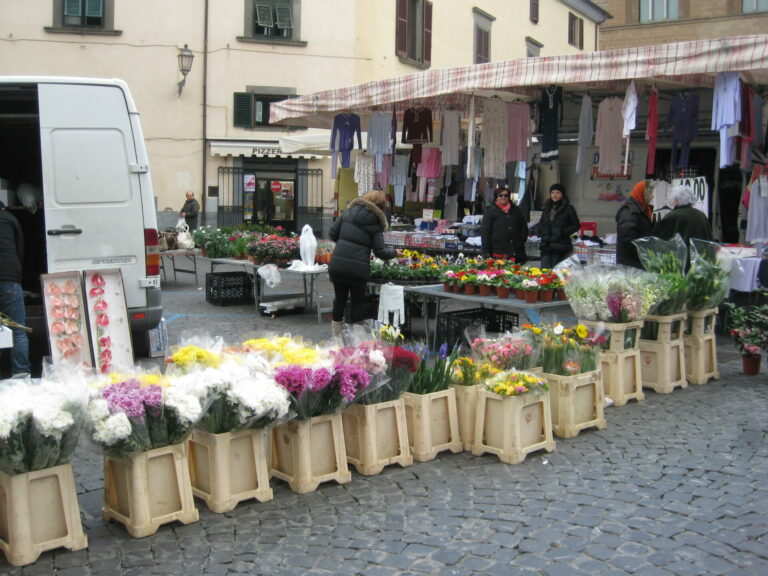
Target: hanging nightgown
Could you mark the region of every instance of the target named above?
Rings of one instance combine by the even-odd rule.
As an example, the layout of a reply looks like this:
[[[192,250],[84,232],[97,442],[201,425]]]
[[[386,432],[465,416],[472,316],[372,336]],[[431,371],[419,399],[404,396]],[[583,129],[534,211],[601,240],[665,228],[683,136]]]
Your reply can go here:
[[[530,133],[530,107],[527,103],[519,102],[512,102],[507,104],[508,136],[507,162],[519,162],[527,160],[528,144]]]
[[[741,116],[741,111],[739,89],[739,72],[721,72],[716,75],[713,93],[712,119],[711,128],[720,132],[720,167],[724,168],[733,162],[733,139],[734,135],[732,127],[738,124]]]
[[[577,174],[581,174],[587,166],[589,159],[589,149],[592,144],[594,136],[592,100],[588,94],[585,94],[582,99],[579,120],[578,150],[576,166],[575,170]]]
[[[562,87],[552,85],[542,91],[539,112],[539,123],[538,130],[542,135],[541,162],[548,162],[559,159],[558,142],[558,128],[562,125],[563,117],[563,102],[562,98],[563,92]]]
[[[482,127],[480,137],[480,146],[484,151],[484,176],[501,179],[506,178],[507,134],[507,111],[505,103],[499,98],[490,98],[485,101],[483,113]]]
[[[442,115],[440,135],[440,147],[442,155],[442,161],[444,166],[459,165],[459,153],[461,133],[460,124],[461,112],[456,110],[445,110]]]
[[[382,169],[383,156],[391,153],[392,129],[392,114],[383,112],[378,112],[371,115],[368,121],[367,138],[367,152],[375,157],[376,161],[376,171],[380,173]]]
[[[595,142],[599,150],[598,171],[603,174],[618,174],[621,170],[622,134],[624,121],[622,114],[623,99],[615,97],[603,99],[598,108]]]
[[[373,189],[375,176],[375,160],[372,155],[364,153],[360,153],[357,157],[355,165],[354,179],[358,186],[358,196],[362,196]]]
[[[408,170],[410,159],[408,155],[400,154],[394,155],[394,163],[390,177],[390,183],[393,186],[395,194],[395,205],[399,207],[404,206],[405,189],[408,178]]]

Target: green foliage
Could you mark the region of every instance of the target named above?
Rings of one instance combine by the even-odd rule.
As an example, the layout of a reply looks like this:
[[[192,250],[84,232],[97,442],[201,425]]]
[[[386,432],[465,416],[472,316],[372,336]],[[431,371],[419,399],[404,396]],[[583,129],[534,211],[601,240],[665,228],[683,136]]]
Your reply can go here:
[[[454,348],[448,356],[447,351],[447,344],[444,344],[438,353],[429,352],[425,347],[421,349],[422,357],[422,361],[414,376],[411,386],[410,392],[417,394],[427,394],[444,390],[448,388],[451,382],[454,362],[458,356],[458,349]]]

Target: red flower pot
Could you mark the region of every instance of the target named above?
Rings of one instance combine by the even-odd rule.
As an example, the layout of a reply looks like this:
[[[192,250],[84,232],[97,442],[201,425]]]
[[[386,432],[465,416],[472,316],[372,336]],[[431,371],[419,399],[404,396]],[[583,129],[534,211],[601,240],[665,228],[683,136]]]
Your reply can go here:
[[[551,302],[553,299],[553,290],[551,289],[546,289],[544,290],[540,290],[539,293],[539,300],[543,302]]]
[[[480,284],[478,287],[478,291],[480,296],[490,296],[492,292],[492,287],[489,285],[484,284]]]
[[[464,293],[468,295],[475,295],[477,292],[477,286],[474,284],[465,284],[464,287]]]
[[[527,290],[529,291],[524,291],[524,298],[526,303],[535,303],[538,301],[538,297],[539,293],[537,290]]]
[[[742,355],[743,374],[748,375],[755,375],[759,374],[760,370],[761,359],[761,355]]]
[[[496,295],[500,298],[505,299],[509,297],[510,290],[509,287],[497,287],[496,290]]]
[[[515,297],[519,299],[525,299],[524,292],[522,289],[517,289],[516,287],[515,292]]]

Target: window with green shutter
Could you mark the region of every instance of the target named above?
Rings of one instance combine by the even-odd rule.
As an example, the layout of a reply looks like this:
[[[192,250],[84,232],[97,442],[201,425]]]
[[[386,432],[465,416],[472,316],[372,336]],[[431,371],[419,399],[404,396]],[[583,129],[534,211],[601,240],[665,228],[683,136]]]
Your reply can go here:
[[[268,95],[258,94],[251,92],[239,92],[234,94],[233,117],[233,125],[237,127],[251,128],[269,126],[270,104],[273,102],[278,102],[294,96],[288,95]]]
[[[63,17],[62,22],[63,26],[97,28],[104,28],[104,0],[63,0]]]

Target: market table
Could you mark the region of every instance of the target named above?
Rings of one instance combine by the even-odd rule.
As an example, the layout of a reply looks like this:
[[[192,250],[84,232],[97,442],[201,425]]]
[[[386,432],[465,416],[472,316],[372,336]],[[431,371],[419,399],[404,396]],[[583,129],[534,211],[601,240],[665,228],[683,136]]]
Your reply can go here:
[[[201,255],[201,249],[179,249],[175,250],[160,251],[161,261],[161,266],[163,274],[163,280],[166,280],[166,268],[163,258],[166,257],[170,259],[174,277],[174,282],[177,282],[177,273],[193,274],[197,286],[197,257]],[[176,257],[183,257],[192,263],[192,269],[188,268],[181,268],[177,266]]]
[[[425,305],[430,298],[436,302],[435,326],[432,345],[436,344],[438,320],[440,316],[442,301],[447,300],[454,300],[471,304],[478,304],[482,307],[501,308],[525,314],[529,321],[535,324],[539,323],[541,313],[563,309],[570,311],[570,303],[566,300],[558,300],[547,302],[528,303],[517,298],[512,297],[505,299],[499,298],[494,295],[488,296],[470,295],[445,291],[442,284],[437,285],[415,286],[408,286],[404,288],[405,292],[421,296]],[[430,335],[428,317],[425,322],[426,338],[427,345],[430,346]]]

